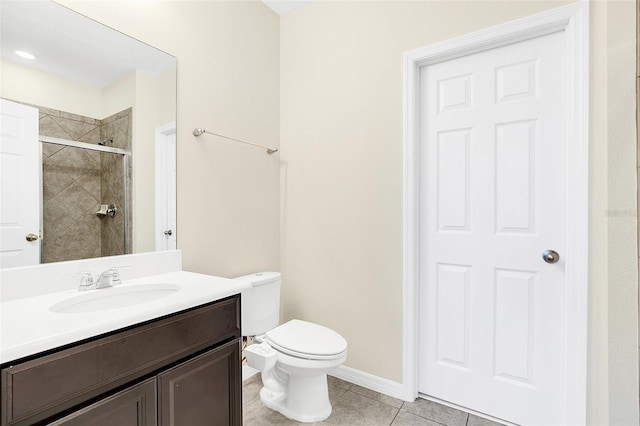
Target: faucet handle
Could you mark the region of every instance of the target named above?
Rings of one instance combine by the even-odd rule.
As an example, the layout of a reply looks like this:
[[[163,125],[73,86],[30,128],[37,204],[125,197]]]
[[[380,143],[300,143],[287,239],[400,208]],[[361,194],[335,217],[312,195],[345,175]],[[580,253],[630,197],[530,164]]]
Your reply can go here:
[[[97,279],[95,288],[99,289],[104,288],[110,287],[117,284],[121,283],[117,267],[112,266],[100,274]]]
[[[118,268],[117,266],[112,266],[108,271],[111,275],[111,277],[112,285],[116,285],[121,284],[121,280]]]
[[[85,270],[78,273],[72,275],[75,276],[79,276],[81,277],[80,282],[80,286],[79,284],[78,290],[82,291],[87,290],[93,289],[95,288],[95,284],[91,272],[87,270]]]

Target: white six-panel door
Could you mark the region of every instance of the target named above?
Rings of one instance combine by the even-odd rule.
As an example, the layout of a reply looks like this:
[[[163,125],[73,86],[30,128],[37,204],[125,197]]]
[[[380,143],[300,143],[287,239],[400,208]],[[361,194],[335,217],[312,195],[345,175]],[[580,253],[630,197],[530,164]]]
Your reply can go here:
[[[1,99],[0,101],[0,268],[6,268],[36,265],[40,263],[40,240],[27,241],[27,235],[32,234],[39,237],[40,231],[40,154],[38,136],[38,109]]]
[[[564,36],[559,32],[428,66],[420,69],[420,218],[419,391],[424,394],[519,424],[540,425],[563,424],[565,340],[564,332],[565,282],[563,256],[565,252],[565,101]],[[545,250],[555,250],[560,256],[558,263],[546,263],[541,256]]]

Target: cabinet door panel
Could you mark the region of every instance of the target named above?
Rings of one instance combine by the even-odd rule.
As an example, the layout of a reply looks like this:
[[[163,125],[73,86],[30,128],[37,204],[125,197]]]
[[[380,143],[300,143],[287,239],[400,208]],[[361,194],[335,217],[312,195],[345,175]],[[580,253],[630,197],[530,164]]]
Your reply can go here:
[[[157,424],[156,414],[157,410],[156,397],[156,379],[153,378],[113,395],[50,424],[52,426],[153,426]]]
[[[198,425],[217,426],[242,425],[240,362],[240,345],[238,339],[208,352],[158,375],[158,386],[160,406],[159,415],[159,426],[194,426]]]

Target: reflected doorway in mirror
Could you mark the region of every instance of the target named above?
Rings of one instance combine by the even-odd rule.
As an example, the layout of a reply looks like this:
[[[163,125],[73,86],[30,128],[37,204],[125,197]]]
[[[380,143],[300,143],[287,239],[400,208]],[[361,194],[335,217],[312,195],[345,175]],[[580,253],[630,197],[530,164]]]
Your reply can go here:
[[[157,128],[155,132],[156,136],[156,165],[155,163],[156,195],[156,226],[155,230],[156,238],[156,250],[174,250],[177,248],[176,213],[176,124],[173,122]]]
[[[0,147],[0,187],[0,268],[8,268],[37,265],[40,261],[41,245],[39,238],[41,226],[39,201],[40,195],[40,183],[38,129],[38,109],[6,100],[0,99],[1,132]]]

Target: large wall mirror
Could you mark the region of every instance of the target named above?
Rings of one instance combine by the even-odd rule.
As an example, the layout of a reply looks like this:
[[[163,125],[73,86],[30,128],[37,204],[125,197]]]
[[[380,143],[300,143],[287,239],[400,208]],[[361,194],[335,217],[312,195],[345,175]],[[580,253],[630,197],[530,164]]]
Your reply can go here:
[[[0,268],[175,248],[175,166],[176,58],[51,1],[4,1],[0,2],[1,50],[0,90],[2,121],[0,211]]]

